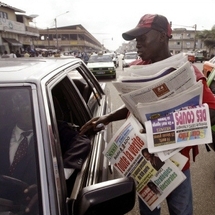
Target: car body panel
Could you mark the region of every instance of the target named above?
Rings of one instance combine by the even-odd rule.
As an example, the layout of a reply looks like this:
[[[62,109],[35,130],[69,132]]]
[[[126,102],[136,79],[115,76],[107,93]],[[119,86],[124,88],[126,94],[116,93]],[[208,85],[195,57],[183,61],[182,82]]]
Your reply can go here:
[[[188,61],[189,61],[193,63],[195,62],[195,55],[193,54],[189,54],[187,55],[188,57]]]
[[[104,115],[111,111],[109,91],[105,83],[100,84],[80,59],[62,58],[56,58],[38,59],[40,58],[20,59],[0,59],[0,98],[1,102],[0,109],[0,135],[1,141],[5,134],[4,131],[14,124],[13,111],[14,106],[11,102],[14,104],[14,95],[24,93],[26,100],[30,104],[31,116],[24,118],[32,120],[33,129],[32,150],[34,160],[30,159],[35,167],[31,169],[35,174],[36,193],[38,196],[38,200],[35,205],[37,213],[41,215],[81,215],[79,214],[73,214],[73,208],[70,203],[75,202],[79,192],[85,187],[93,185],[108,180],[108,174],[109,164],[106,158],[101,154],[108,141],[107,136],[111,136],[112,131],[110,126],[106,126],[105,130],[97,134],[91,132],[88,134],[92,145],[90,153],[83,164],[80,170],[74,170],[73,174],[66,179],[65,170],[63,164],[63,156],[61,151],[58,127],[58,120],[63,120],[70,124],[74,129],[78,129],[92,117]],[[6,213],[13,209],[13,214],[24,214],[24,210],[23,202],[19,202],[22,206],[14,209],[14,201],[18,204],[15,193],[18,188],[17,181],[6,177],[1,176],[5,174],[2,160],[6,153],[5,143],[0,142],[0,147],[0,209]],[[6,193],[12,193],[14,197],[2,199],[2,188],[6,189]],[[55,100],[56,98],[59,102],[62,115],[60,117],[56,108]],[[10,183],[17,186],[7,186]],[[28,165],[29,161],[24,164]],[[21,186],[25,186],[20,182]]]
[[[213,69],[214,67],[215,69],[215,57],[214,57],[208,61],[205,61],[203,64],[203,71],[202,71],[206,78],[207,77],[208,77]]]

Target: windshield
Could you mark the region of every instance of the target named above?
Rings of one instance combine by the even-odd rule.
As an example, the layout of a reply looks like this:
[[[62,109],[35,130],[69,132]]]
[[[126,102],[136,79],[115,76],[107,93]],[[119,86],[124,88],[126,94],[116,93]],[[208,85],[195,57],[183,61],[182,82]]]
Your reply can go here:
[[[196,53],[196,57],[203,57],[203,53]]]
[[[90,56],[88,63],[89,61],[89,63],[104,62],[113,62],[112,59],[113,58],[109,55],[94,55]]]
[[[137,59],[137,54],[135,53],[133,54],[125,54],[124,60],[125,59]]]
[[[9,214],[9,212],[13,214],[25,214],[25,210],[28,206],[29,202],[27,197],[33,198],[38,192],[38,187],[36,165],[36,155],[35,148],[36,142],[34,124],[33,110],[32,106],[31,89],[30,87],[17,87],[9,88],[1,87],[0,90],[0,165],[0,212],[6,212],[3,214]],[[34,212],[27,214],[42,214],[37,210],[39,209],[37,200],[34,204]],[[28,193],[24,193],[24,189],[28,189]],[[32,186],[29,190],[29,186]]]

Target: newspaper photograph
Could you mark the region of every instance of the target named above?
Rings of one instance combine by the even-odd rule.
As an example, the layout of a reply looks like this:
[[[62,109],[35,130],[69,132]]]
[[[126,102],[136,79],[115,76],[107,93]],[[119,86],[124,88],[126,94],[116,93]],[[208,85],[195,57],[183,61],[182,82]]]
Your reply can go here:
[[[177,148],[196,145],[210,143],[212,142],[211,125],[210,120],[209,107],[205,102],[204,104],[194,107],[190,107],[168,114],[167,116],[152,120],[146,121],[145,126],[147,137],[147,143],[150,153],[159,152],[172,149]]]
[[[105,149],[103,153],[107,158],[114,166],[114,167],[121,175],[126,176],[130,176],[134,178],[136,182],[136,187],[138,196],[142,199],[151,210],[154,210],[173,190],[185,180],[186,176],[182,172],[179,167],[184,165],[184,161],[181,162],[180,159],[173,158],[173,162],[169,159],[162,161],[154,154],[149,153],[147,146],[146,134],[140,133],[141,125],[131,113],[130,115],[120,129],[116,133],[111,140]]]

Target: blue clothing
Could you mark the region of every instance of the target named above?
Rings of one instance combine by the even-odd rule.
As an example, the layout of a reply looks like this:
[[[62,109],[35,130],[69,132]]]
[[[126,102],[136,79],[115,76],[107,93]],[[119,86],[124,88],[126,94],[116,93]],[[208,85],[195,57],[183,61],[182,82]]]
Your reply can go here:
[[[193,207],[192,194],[192,190],[190,174],[190,170],[188,169],[184,171],[183,172],[187,178],[174,190],[170,193],[168,197],[166,198],[169,211],[169,214],[172,215],[193,215]],[[140,214],[143,215],[160,215],[160,208],[157,208],[152,211],[147,207],[143,201],[139,198],[139,202]]]

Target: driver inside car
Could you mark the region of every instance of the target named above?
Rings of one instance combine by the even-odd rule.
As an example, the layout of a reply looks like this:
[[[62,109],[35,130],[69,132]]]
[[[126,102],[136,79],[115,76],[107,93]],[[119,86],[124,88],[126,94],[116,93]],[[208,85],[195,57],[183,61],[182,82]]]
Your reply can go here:
[[[36,168],[35,162],[34,139],[32,121],[32,114],[30,98],[30,92],[26,89],[18,89],[10,91],[11,98],[10,103],[8,102],[2,103],[1,109],[1,120],[5,119],[8,123],[2,122],[0,123],[7,126],[1,126],[0,137],[1,141],[0,146],[0,179],[1,183],[0,192],[0,198],[7,199],[13,201],[13,204],[24,208],[23,210],[27,213],[32,212],[29,214],[37,214],[37,212],[32,208],[37,205],[37,191]],[[7,113],[9,114],[4,117]]]

